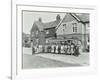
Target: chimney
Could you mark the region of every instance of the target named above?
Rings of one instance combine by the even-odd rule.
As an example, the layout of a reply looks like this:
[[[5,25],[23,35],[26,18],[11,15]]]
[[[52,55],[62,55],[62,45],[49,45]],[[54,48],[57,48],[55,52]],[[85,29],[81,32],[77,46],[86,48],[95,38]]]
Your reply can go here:
[[[42,19],[40,17],[38,21],[41,22],[42,22]]]
[[[59,21],[61,20],[61,18],[59,14],[56,16],[56,20]]]

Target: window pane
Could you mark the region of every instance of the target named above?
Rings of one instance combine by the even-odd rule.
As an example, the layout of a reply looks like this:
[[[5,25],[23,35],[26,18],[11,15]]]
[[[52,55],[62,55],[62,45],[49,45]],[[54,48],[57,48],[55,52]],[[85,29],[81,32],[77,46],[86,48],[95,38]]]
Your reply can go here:
[[[73,32],[77,32],[77,24],[75,23],[73,23]]]
[[[63,24],[63,26],[66,26],[66,24]]]

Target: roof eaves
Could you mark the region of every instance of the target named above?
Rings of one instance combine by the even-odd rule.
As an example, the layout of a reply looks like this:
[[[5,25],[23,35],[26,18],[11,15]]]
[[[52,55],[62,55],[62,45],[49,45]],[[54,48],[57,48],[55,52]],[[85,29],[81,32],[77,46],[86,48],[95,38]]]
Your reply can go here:
[[[81,19],[74,13],[68,13],[73,17],[79,22],[81,22]]]
[[[81,17],[79,17],[74,13],[70,13],[77,21],[83,23],[84,24],[85,23],[89,23],[89,21],[83,21],[79,18]]]

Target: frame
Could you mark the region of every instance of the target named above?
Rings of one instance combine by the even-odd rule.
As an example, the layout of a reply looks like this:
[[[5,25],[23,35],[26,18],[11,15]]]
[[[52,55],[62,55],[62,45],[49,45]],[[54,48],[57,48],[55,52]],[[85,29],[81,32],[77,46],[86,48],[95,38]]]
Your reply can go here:
[[[65,74],[67,74],[67,76],[78,75],[84,75],[91,74],[96,72],[96,56],[95,52],[96,52],[95,48],[96,44],[94,43],[96,31],[96,28],[93,26],[96,26],[96,9],[94,7],[90,6],[85,6],[87,7],[81,6],[77,6],[71,5],[65,6],[67,5],[56,5],[48,4],[48,6],[46,5],[37,5],[30,3],[18,2],[13,1],[12,4],[12,12],[11,16],[12,15],[11,19],[12,23],[12,45],[11,62],[11,78],[12,80],[21,78],[25,79],[28,78],[35,79],[33,78],[43,77],[66,76]],[[61,13],[65,12],[80,13],[89,13],[90,15],[90,45],[91,45],[90,48],[90,64],[89,66],[79,67],[72,67],[54,68],[32,69],[28,69],[26,70],[22,68],[23,66],[22,64],[23,60],[23,56],[22,52],[23,54],[22,45],[22,36],[23,26],[22,28],[23,24],[23,11],[40,11],[44,12],[42,11],[49,12],[57,12]]]

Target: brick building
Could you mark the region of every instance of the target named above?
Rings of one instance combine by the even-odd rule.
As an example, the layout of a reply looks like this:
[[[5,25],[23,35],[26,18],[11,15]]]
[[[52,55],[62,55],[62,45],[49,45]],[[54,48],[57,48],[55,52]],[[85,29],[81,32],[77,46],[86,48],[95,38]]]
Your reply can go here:
[[[59,38],[63,37],[61,38],[65,39],[68,38],[66,39],[70,38],[80,40],[82,44],[84,51],[87,47],[87,45],[89,41],[89,22],[90,24],[89,19],[89,14],[87,13],[66,13],[65,17],[64,17],[56,28],[56,33],[58,38],[61,37]]]
[[[57,14],[56,19],[57,20],[46,23],[43,23],[41,18],[39,18],[39,20],[34,22],[32,28],[30,32],[31,36],[31,41],[33,45],[44,45],[49,43],[49,39],[54,38],[56,38],[56,28],[59,23],[60,23],[61,19],[60,20],[60,15],[58,15]]]

